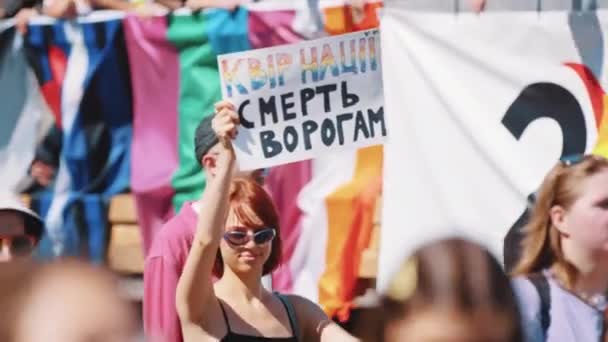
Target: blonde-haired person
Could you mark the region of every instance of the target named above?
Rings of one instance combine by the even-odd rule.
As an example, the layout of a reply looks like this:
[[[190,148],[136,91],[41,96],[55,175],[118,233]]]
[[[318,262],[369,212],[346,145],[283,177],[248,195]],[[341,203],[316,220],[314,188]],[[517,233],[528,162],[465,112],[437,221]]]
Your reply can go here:
[[[402,265],[398,273],[394,276],[386,293],[382,296],[378,308],[367,312],[358,325],[366,342],[396,342],[405,341],[428,342],[438,341],[447,342],[521,342],[522,333],[516,300],[507,277],[496,259],[484,248],[475,243],[459,238],[449,238],[431,242],[417,249]]]
[[[546,176],[537,194],[537,200],[531,216],[523,232],[522,253],[512,273],[515,278],[513,283],[520,302],[525,330],[528,341],[600,341],[604,339],[605,327],[604,312],[606,308],[606,293],[608,289],[608,160],[599,156],[588,155],[564,158],[554,166]]]

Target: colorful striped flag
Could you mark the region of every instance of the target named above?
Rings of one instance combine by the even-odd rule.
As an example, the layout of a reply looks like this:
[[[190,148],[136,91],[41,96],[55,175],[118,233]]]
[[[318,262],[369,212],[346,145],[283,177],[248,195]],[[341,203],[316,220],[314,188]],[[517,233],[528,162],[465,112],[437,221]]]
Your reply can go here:
[[[34,204],[45,218],[48,235],[41,244],[42,256],[83,255],[96,262],[103,262],[105,253],[107,216],[105,208],[110,197],[127,189],[129,184],[132,113],[129,71],[122,26],[121,13],[103,12],[77,21],[58,21],[46,22],[44,18],[30,26],[26,39],[26,50],[43,92],[56,117],[56,123],[62,132],[60,163],[52,193],[36,196]]]
[[[206,182],[193,152],[194,129],[200,120],[213,112],[213,104],[221,98],[216,58],[219,54],[294,42],[302,38],[292,25],[296,16],[296,10],[273,10],[242,7],[233,12],[222,10],[208,10],[193,14],[174,14],[168,17],[145,18],[129,17],[125,19],[126,37],[131,64],[134,98],[133,175],[131,181],[143,234],[144,250],[148,250],[156,233],[164,221],[180,208],[184,201],[198,199]],[[160,93],[164,96],[149,96]],[[154,154],[159,158],[149,158]]]
[[[232,13],[226,10],[210,10],[190,15],[173,14],[167,17],[147,18],[129,17],[124,20],[132,73],[134,97],[134,125],[132,190],[135,195],[140,221],[143,231],[144,251],[150,247],[154,234],[171,214],[178,211],[185,201],[198,198],[205,185],[205,179],[194,153],[194,131],[201,119],[213,112],[213,104],[221,98],[216,58],[218,54],[251,49],[247,34],[248,11],[243,7]]]
[[[103,260],[107,223],[106,202],[112,195],[130,189],[135,197],[145,250],[149,248],[157,230],[185,201],[198,199],[205,185],[205,179],[193,150],[194,130],[200,120],[213,112],[213,104],[221,98],[216,58],[219,54],[291,43],[326,34],[338,34],[377,26],[376,10],[382,3],[369,1],[361,13],[341,4],[322,4],[320,12],[298,3],[279,6],[264,2],[241,7],[234,11],[216,9],[192,13],[176,12],[164,17],[141,18],[108,11],[98,12],[74,22],[39,19],[31,26],[25,40],[25,52],[40,85],[40,89],[62,134],[60,164],[53,192],[35,196],[34,206],[46,219],[50,234],[42,243],[41,255],[87,255],[97,263]],[[346,319],[353,299],[361,253],[369,242],[375,201],[381,190],[382,148],[374,147],[272,168],[267,179],[267,187],[279,209],[284,244],[284,264],[272,277],[275,290],[300,294],[314,301],[320,301],[330,315]],[[321,19],[324,27],[319,31]]]

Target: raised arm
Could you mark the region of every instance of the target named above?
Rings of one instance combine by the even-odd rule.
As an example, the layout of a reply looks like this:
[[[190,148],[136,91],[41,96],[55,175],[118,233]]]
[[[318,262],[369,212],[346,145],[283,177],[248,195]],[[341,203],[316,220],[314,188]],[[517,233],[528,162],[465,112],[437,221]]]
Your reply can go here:
[[[234,170],[235,157],[231,142],[235,135],[238,122],[238,117],[230,103],[222,102],[217,107],[218,112],[212,122],[212,126],[218,137],[220,142],[217,150],[215,176],[209,178],[206,188],[202,196],[202,202],[193,243],[177,286],[176,299],[177,312],[183,328],[189,323],[200,324],[204,314],[209,305],[215,298],[212,283],[212,269],[223,233],[228,210],[228,202],[229,188]]]

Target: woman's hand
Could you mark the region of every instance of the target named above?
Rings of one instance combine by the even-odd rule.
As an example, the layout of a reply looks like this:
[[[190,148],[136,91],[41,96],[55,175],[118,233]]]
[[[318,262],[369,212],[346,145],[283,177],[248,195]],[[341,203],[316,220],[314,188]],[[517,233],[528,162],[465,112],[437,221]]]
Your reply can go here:
[[[15,16],[15,25],[17,29],[21,34],[25,34],[27,31],[28,25],[30,18],[34,17],[39,15],[38,11],[34,8],[22,8]]]
[[[222,164],[229,161],[234,161],[235,157],[232,142],[236,137],[238,133],[239,117],[235,110],[234,106],[231,102],[225,101],[221,101],[215,104],[215,116],[212,121],[211,126],[217,137],[222,148],[218,156],[218,162]]]
[[[212,127],[220,142],[221,142],[227,146],[231,144],[231,140],[235,138],[238,132],[237,128],[239,124],[239,117],[235,110],[234,106],[231,102],[223,100],[215,104],[215,116],[212,121]]]

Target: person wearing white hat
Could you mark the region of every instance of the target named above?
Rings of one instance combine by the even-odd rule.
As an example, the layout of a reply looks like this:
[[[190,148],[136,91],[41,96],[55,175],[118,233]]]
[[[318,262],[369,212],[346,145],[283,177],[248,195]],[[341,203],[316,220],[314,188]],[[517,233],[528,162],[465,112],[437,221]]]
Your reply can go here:
[[[34,212],[25,206],[20,200],[10,193],[0,193],[0,262],[5,262],[10,261],[16,258],[29,257],[42,237],[44,226],[42,219]]]

